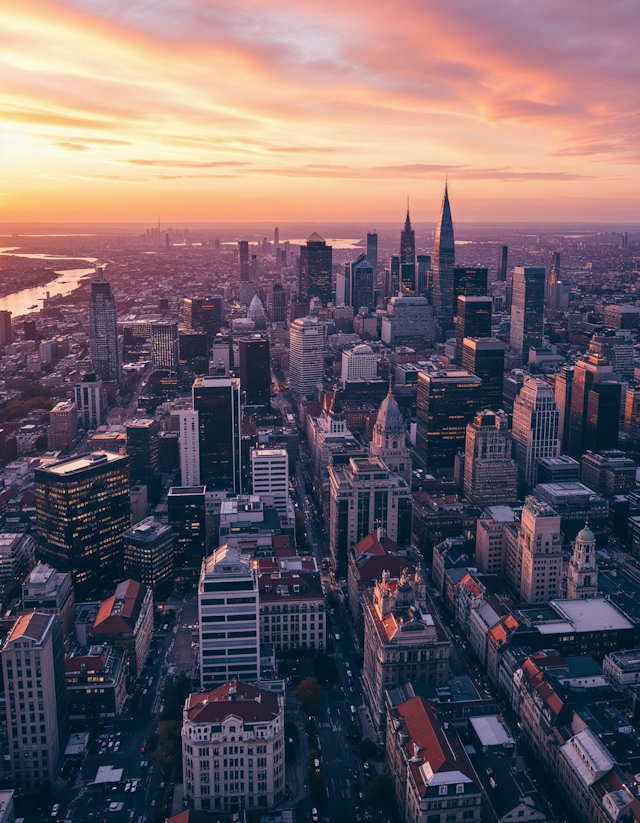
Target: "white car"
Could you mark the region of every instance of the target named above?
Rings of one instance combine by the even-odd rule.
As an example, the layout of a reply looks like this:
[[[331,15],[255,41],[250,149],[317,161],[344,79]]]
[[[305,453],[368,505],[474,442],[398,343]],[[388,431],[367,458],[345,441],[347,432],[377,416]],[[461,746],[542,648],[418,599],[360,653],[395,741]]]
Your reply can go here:
[[[314,821],[314,823],[318,823],[319,819],[317,808],[313,807],[311,811],[312,817],[312,821]]]
[[[130,781],[126,783],[124,790],[125,792],[129,792],[131,789],[131,783]]]
[[[51,817],[57,817],[58,813],[60,809],[60,804],[55,803],[52,808]]]

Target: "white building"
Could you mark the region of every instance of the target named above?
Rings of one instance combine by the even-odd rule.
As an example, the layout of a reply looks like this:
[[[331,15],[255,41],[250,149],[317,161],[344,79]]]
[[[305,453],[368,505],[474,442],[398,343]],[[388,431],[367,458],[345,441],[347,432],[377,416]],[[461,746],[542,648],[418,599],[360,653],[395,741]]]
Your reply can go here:
[[[182,745],[185,800],[190,800],[195,810],[237,813],[241,810],[262,807],[271,808],[283,799],[285,788],[284,709],[284,696],[235,680],[220,685],[210,691],[191,695],[187,699],[183,712]]]
[[[525,604],[547,603],[561,593],[563,567],[562,544],[560,518],[552,507],[532,496],[526,498],[518,531],[517,554],[521,563],[519,591],[521,602]],[[510,579],[517,579],[519,573],[514,569]]]
[[[85,429],[95,429],[102,423],[105,416],[106,406],[102,381],[93,374],[87,374],[80,383],[76,384],[75,391],[75,401],[78,412],[78,425]]]
[[[342,352],[342,362],[341,379],[344,386],[348,380],[370,380],[377,377],[377,366],[378,360],[377,356],[369,345],[363,344]]]
[[[389,469],[404,479],[410,487],[412,475],[412,464],[410,452],[406,445],[405,427],[401,411],[394,397],[390,385],[388,395],[383,401],[378,412],[373,432],[373,437],[369,447],[369,452],[372,457],[380,457]]]
[[[180,410],[179,415],[179,431],[181,482],[181,486],[200,486],[199,420],[199,412],[195,410]]]
[[[252,485],[253,493],[260,496],[268,495],[273,497],[274,506],[280,515],[287,515],[288,486],[288,452],[284,449],[252,448],[250,453],[252,476]]]
[[[317,318],[305,317],[296,319],[290,326],[290,352],[289,380],[291,393],[299,399],[311,396],[315,393],[317,384],[322,378],[324,367],[323,361],[325,330],[324,326]]]
[[[567,599],[582,599],[596,597],[598,593],[598,569],[596,555],[596,539],[592,531],[586,526],[579,532],[575,540],[572,558],[569,564],[567,575]]]
[[[387,311],[387,316],[383,316],[381,328],[381,340],[389,345],[396,345],[418,341],[424,344],[436,340],[437,330],[432,307],[426,297],[418,297],[392,297],[388,304]]]
[[[211,688],[216,684],[238,677],[251,681],[259,680],[260,659],[258,573],[252,566],[249,557],[242,554],[238,549],[223,545],[203,560],[198,591],[201,688]]]
[[[514,402],[512,436],[515,446],[515,459],[518,466],[518,477],[521,488],[528,492],[537,484],[538,458],[554,458],[561,455],[561,442],[559,438],[559,411],[555,401],[554,390],[545,380],[538,378],[527,378]]]

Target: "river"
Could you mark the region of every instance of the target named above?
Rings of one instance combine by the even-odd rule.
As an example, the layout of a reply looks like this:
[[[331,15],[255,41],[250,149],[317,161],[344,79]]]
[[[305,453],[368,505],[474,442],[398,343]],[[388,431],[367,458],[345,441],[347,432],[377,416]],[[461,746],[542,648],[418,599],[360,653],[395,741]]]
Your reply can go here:
[[[0,298],[0,310],[10,310],[15,317],[27,314],[31,311],[35,311],[34,306],[40,309],[47,290],[52,297],[59,294],[65,296],[69,294],[77,288],[84,277],[94,274],[96,268],[82,268],[67,270],[56,270],[57,277],[43,286],[38,286],[21,290]],[[21,257],[48,260],[82,260],[91,263],[96,263],[96,258],[74,257],[63,257],[55,255],[16,253],[14,248],[0,248],[0,254],[10,254]]]

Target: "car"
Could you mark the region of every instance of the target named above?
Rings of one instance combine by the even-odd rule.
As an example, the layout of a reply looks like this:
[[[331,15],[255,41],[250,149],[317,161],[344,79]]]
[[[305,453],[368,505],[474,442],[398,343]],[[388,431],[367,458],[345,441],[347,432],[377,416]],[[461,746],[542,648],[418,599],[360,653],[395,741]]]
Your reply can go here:
[[[136,813],[132,810],[131,810],[129,815],[129,819],[132,820],[135,814]]]
[[[360,799],[364,799],[364,795],[365,796],[363,792],[361,791],[360,790],[359,795]]]
[[[370,770],[370,766],[369,766],[368,762],[366,762],[362,765],[366,773],[367,772]]]
[[[314,821],[314,823],[316,823],[319,821],[319,817],[317,809],[315,807],[311,809],[312,821]]]
[[[52,808],[51,817],[57,817],[58,813],[60,809],[60,804],[56,803]]]
[[[125,792],[129,792],[131,788],[131,783],[130,781],[126,783],[124,790]]]
[[[146,695],[148,693],[148,689],[146,687],[141,694]]]
[[[315,758],[314,761],[314,766],[318,771],[320,768],[320,762],[318,758]]]
[[[106,747],[103,746],[99,751],[99,755],[104,755],[106,750]]]
[[[114,754],[115,753],[119,751],[120,745],[120,743],[118,742],[114,745],[113,750]]]
[[[339,642],[340,640],[340,633],[336,632],[334,635],[334,639]]]
[[[131,789],[131,793],[132,793],[136,792],[137,788],[137,781],[135,781],[132,785]]]

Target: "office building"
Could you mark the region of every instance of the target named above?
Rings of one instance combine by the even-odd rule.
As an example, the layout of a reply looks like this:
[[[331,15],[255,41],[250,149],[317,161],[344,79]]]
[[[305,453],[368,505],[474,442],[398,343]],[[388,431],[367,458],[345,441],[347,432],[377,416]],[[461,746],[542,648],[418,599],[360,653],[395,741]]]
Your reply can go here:
[[[58,572],[55,568],[39,563],[32,570],[22,584],[22,613],[36,611],[46,614],[55,614],[60,618],[65,636],[72,630],[74,621],[74,609],[75,599],[71,574]]]
[[[474,297],[487,297],[488,272],[487,268],[478,267],[474,268],[458,267],[454,267],[454,289],[453,293],[454,305],[454,310],[456,307],[459,296]]]
[[[207,518],[207,500],[205,486],[199,486],[170,488],[167,499],[168,511],[168,521],[172,529],[174,545],[174,576],[186,580],[191,580],[199,574],[201,563],[207,552],[208,539]]]
[[[417,262],[416,281],[416,296],[426,296],[431,294],[431,289],[429,280],[431,268],[431,255],[418,254],[416,258]]]
[[[250,260],[249,251],[249,242],[241,239],[238,243],[237,255],[238,263],[239,280],[241,284],[244,283],[251,282]]]
[[[385,711],[385,691],[401,686],[413,679],[436,687],[443,685],[449,677],[449,660],[450,644],[427,597],[425,584],[420,572],[409,574],[404,570],[400,578],[392,581],[388,571],[383,571],[381,580],[376,582],[372,595],[366,598],[363,610],[364,628],[364,660],[362,670],[363,692],[371,713],[374,726],[379,729],[384,725]]]
[[[130,527],[129,457],[107,452],[94,452],[70,458],[48,466],[36,468],[35,475],[36,509],[36,523],[38,542],[37,558],[62,572],[71,572],[77,597],[82,599],[99,593],[122,577],[123,559],[123,534]]]
[[[17,533],[2,531],[0,535],[0,601],[4,600],[11,590],[22,582],[33,564],[34,556],[34,538],[26,533]]]
[[[232,491],[236,493],[242,492],[241,447],[241,401],[240,380],[236,378],[222,377],[201,377],[196,379],[193,385],[193,409],[198,412],[199,428],[200,475],[201,483],[211,489]]]
[[[131,677],[136,678],[140,676],[146,661],[153,636],[153,592],[150,587],[132,579],[127,579],[117,585],[114,594],[102,602],[91,631],[91,642],[104,643],[123,649],[127,654]]]
[[[503,342],[489,337],[465,337],[462,342],[461,365],[462,369],[480,378],[482,382],[481,391],[481,405],[486,408],[499,409],[503,407],[503,393],[505,346]]]
[[[414,293],[416,286],[416,265],[415,242],[415,230],[412,228],[409,213],[409,208],[407,208],[406,221],[401,231],[400,246],[400,284],[402,293]]]
[[[109,383],[119,383],[121,376],[121,359],[118,339],[117,320],[117,309],[110,285],[104,278],[102,268],[97,268],[98,279],[92,282],[89,304],[89,331],[91,358],[93,370],[102,381]]]
[[[581,599],[597,597],[598,593],[598,570],[596,554],[596,538],[592,531],[586,526],[579,532],[575,540],[572,558],[569,564],[567,575],[567,599]]]
[[[17,619],[3,643],[0,653],[2,660],[7,731],[12,787],[26,795],[35,794],[55,784],[58,777],[58,766],[68,738],[68,711],[64,664],[64,648],[62,623],[56,615],[32,612]],[[33,721],[27,725],[27,716]]]
[[[171,526],[156,520],[152,517],[148,517],[137,523],[124,534],[124,572],[126,576],[142,583],[155,592],[158,587],[170,583],[173,577],[173,535]]]
[[[385,270],[385,295],[390,298],[399,295],[400,289],[400,258],[397,254],[390,257],[389,264],[389,268]]]
[[[590,393],[594,386],[603,381],[613,381],[615,377],[611,364],[600,355],[591,354],[587,357],[577,361],[574,367],[571,396],[571,408],[569,424],[568,453],[578,461],[587,448],[586,443]],[[600,403],[600,397],[595,397],[592,403],[592,412],[596,413]],[[593,440],[593,426],[597,427],[597,414],[591,420],[591,437]],[[612,390],[606,390],[602,399],[604,405]],[[617,428],[620,415],[619,408],[614,420]],[[613,449],[617,447],[617,440]]]
[[[159,501],[162,491],[162,483],[159,459],[159,426],[156,420],[149,418],[139,418],[128,422],[126,426],[127,446],[127,454],[129,458],[129,476],[131,485],[146,485],[149,504],[155,506]]]
[[[0,346],[10,345],[13,341],[12,326],[12,312],[3,309],[0,313]]]
[[[513,414],[512,436],[514,443],[514,454],[518,469],[520,491],[530,491],[537,483],[538,460],[542,458],[554,458],[560,456],[561,446],[558,433],[559,423],[559,412],[555,402],[553,390],[547,382],[539,378],[527,378],[514,403]]]
[[[423,349],[433,344],[437,335],[437,329],[434,315],[434,311],[427,298],[420,296],[412,297],[393,297],[388,301],[386,317],[383,315],[381,325],[381,340],[391,346],[406,345],[412,345]]]
[[[374,269],[362,254],[362,259],[352,265],[350,275],[350,298],[347,305],[351,305],[354,309],[354,313],[358,313],[362,308],[371,309],[374,307]]]
[[[273,286],[271,294],[271,301],[267,306],[270,317],[271,323],[282,323],[286,321],[287,305],[287,296],[282,285],[276,282]]]
[[[625,401],[624,424],[624,432],[628,435],[630,444],[633,448],[637,448],[640,444],[640,390],[632,388],[628,388],[626,394]]]
[[[324,327],[316,318],[304,317],[295,320],[290,327],[290,351],[289,382],[291,392],[297,400],[313,397],[316,392],[317,384],[321,381],[324,370]]]
[[[640,324],[640,307],[632,304],[615,304],[604,307],[604,327],[611,329],[624,329],[629,330],[638,328]]]
[[[179,415],[179,435],[180,457],[181,483],[182,487],[200,486],[200,442],[199,419],[198,411],[190,410],[180,410]]]
[[[508,258],[508,245],[501,245],[499,248],[499,252],[497,270],[497,280],[500,282],[507,282]]]
[[[599,354],[612,365],[614,373],[624,380],[633,379],[634,371],[634,340],[626,333],[615,333],[608,330],[605,334],[594,335],[589,344],[589,354]]]
[[[407,447],[403,417],[390,386],[388,394],[380,406],[373,430],[373,435],[369,448],[369,455],[380,458],[391,471],[404,479],[411,488],[412,466],[410,451]]]
[[[457,298],[455,323],[456,341],[456,363],[461,366],[463,344],[464,338],[491,338],[492,298],[487,296],[470,296],[462,295]]]
[[[527,497],[523,507],[521,520],[518,529],[518,538],[517,551],[520,557],[521,565],[519,597],[522,603],[527,604],[546,603],[561,595],[563,570],[562,539],[560,517],[551,506],[533,497]]]
[[[585,449],[597,452],[604,450],[618,449],[619,421],[621,402],[621,384],[615,381],[602,381],[595,384],[588,393],[587,416],[584,443]]]
[[[259,570],[260,636],[262,644],[272,644],[277,652],[298,649],[309,649],[324,650],[326,645],[325,597],[319,572],[305,568],[306,560],[302,558],[293,558],[290,569],[286,562],[279,563],[272,558],[256,559]],[[312,559],[309,565],[315,564]]]
[[[568,451],[570,425],[574,368],[573,366],[565,366],[556,374],[554,391],[556,404],[559,411],[559,438],[561,442],[561,447],[563,452]]]
[[[255,405],[270,406],[271,381],[270,350],[268,337],[256,334],[249,338],[239,339],[240,383],[241,389],[245,394],[246,405]]]
[[[65,672],[70,720],[94,721],[118,717],[127,695],[127,676],[128,668],[126,654],[123,649],[109,646],[105,644],[98,644],[87,647],[75,647],[65,662]]]
[[[503,412],[492,412],[487,410],[476,414],[472,422],[467,425],[466,432],[463,487],[465,499],[476,505],[489,506],[508,503],[518,500],[518,471],[516,463],[511,459],[511,437],[508,427],[508,416]]]
[[[574,539],[587,520],[590,524],[590,528],[601,542],[607,542],[608,534],[609,505],[607,501],[582,483],[573,481],[554,483],[538,483],[534,490],[533,494],[538,498],[549,504],[560,517],[564,541],[568,543]]]
[[[560,252],[551,252],[548,270],[545,280],[545,304],[551,311],[555,311],[561,308],[562,286],[560,266]]]
[[[185,327],[191,331],[202,331],[206,333],[208,343],[210,344],[223,325],[223,296],[216,295],[211,297],[199,298],[184,298],[183,305]]]
[[[332,298],[332,246],[327,246],[324,239],[315,232],[307,239],[307,244],[300,247],[300,271],[299,296],[302,301],[309,301],[314,297],[318,297],[324,307]]]
[[[580,463],[567,455],[561,455],[557,457],[540,458],[538,462],[537,483],[556,483],[580,481]]]
[[[333,563],[344,577],[347,571],[348,550],[365,537],[379,528],[385,529],[389,538],[403,547],[410,543],[411,520],[411,489],[403,478],[389,470],[379,456],[349,458],[348,464],[329,466],[330,502],[330,549]]]
[[[102,381],[94,374],[85,374],[81,382],[75,385],[75,403],[78,414],[78,425],[85,429],[96,429],[103,421],[106,414],[106,401]]]
[[[377,274],[378,268],[378,236],[374,229],[374,233],[367,233],[366,242],[366,257],[367,261],[373,270],[374,274]]]
[[[267,496],[273,499],[273,504],[280,515],[287,516],[287,506],[289,487],[289,470],[287,449],[281,448],[269,448],[259,447],[252,448],[250,454],[252,478],[252,489],[254,494],[262,498]]]
[[[341,379],[344,386],[349,380],[371,380],[377,378],[378,357],[369,345],[363,344],[355,346],[353,349],[344,349],[342,353],[342,360]]]
[[[185,798],[196,812],[209,811],[224,812],[244,818],[243,810],[272,808],[285,797],[285,747],[284,696],[237,680],[216,686],[209,691],[190,695],[185,704],[182,722],[182,749]],[[235,748],[241,748],[242,757],[227,758],[224,754],[237,754]],[[229,741],[243,738],[240,747],[226,745]]]
[[[50,451],[57,451],[70,452],[75,438],[77,434],[78,422],[78,410],[76,404],[70,400],[58,402],[50,412],[49,422],[49,426],[47,430],[47,446]]]
[[[181,377],[186,377],[207,374],[209,367],[209,348],[207,340],[207,335],[205,331],[188,331],[180,330],[178,336],[179,364]]]
[[[436,317],[442,331],[453,328],[454,304],[453,290],[454,284],[455,250],[453,225],[448,195],[448,189],[446,185],[444,195],[436,229],[433,260],[433,304]]]
[[[510,348],[523,364],[528,362],[530,348],[541,348],[543,334],[545,271],[544,267],[528,267],[516,266],[514,270],[512,291]]]
[[[462,370],[442,370],[432,374],[422,372],[418,373],[416,451],[428,468],[453,468],[456,454],[464,449],[467,424],[472,421],[481,404],[481,378]]]
[[[173,322],[165,323],[151,323],[151,332],[152,354],[154,363],[157,369],[177,372],[179,364],[178,329],[178,324]]]
[[[257,330],[261,330],[265,329],[268,318],[263,304],[258,294],[254,294],[247,311],[247,319],[253,323],[253,327]]]
[[[254,682],[258,680],[260,672],[259,604],[258,571],[253,567],[249,557],[242,554],[238,549],[223,545],[203,560],[198,588],[199,646],[201,685],[203,689],[241,677]]]

